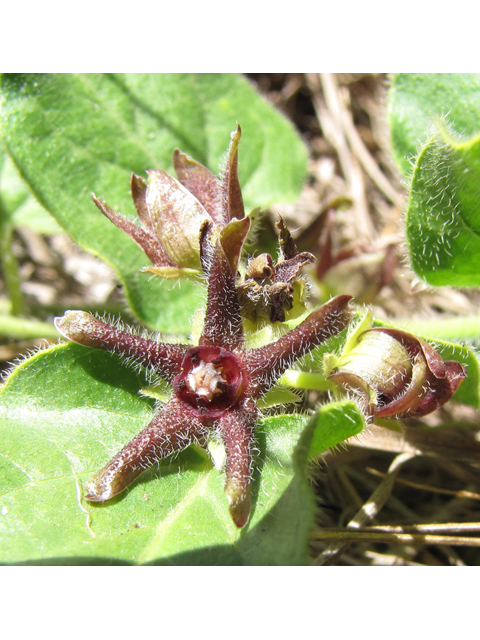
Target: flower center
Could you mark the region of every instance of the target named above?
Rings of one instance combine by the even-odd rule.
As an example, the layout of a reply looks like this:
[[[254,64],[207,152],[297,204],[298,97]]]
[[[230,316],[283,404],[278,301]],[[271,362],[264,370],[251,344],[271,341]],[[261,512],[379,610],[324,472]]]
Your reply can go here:
[[[234,354],[218,347],[195,347],[187,352],[182,364],[182,370],[175,378],[173,382],[174,391],[178,398],[192,409],[195,415],[210,418],[218,417],[227,409],[237,402],[241,394],[243,386],[243,377],[241,371],[241,364]]]
[[[222,374],[223,367],[217,366],[203,360],[187,375],[186,382],[188,388],[199,396],[204,397],[210,402],[213,397],[223,393],[225,387],[226,381]]]

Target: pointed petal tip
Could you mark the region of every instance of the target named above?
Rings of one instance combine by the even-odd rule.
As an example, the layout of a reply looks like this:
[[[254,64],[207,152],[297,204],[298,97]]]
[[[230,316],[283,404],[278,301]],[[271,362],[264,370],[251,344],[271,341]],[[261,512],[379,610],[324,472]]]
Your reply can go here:
[[[85,493],[84,498],[90,502],[98,503],[99,502],[103,502],[103,500],[94,495],[90,493]]]
[[[452,395],[454,395],[458,389],[460,385],[467,376],[467,372],[466,367],[457,361],[445,361],[446,375],[449,384],[452,391]]]
[[[84,496],[86,500],[97,503],[106,501],[113,497],[114,493],[107,489],[100,490],[97,483],[94,478],[84,483]]]
[[[131,182],[133,182],[146,183],[145,179],[141,176],[132,172],[131,175]]]
[[[138,199],[145,200],[145,194],[147,187],[147,182],[143,177],[136,174],[132,172],[130,182],[131,187],[132,197],[134,201]]]
[[[249,519],[251,510],[251,505],[250,492],[248,487],[242,487],[236,483],[226,482],[225,491],[229,505],[229,511],[235,525],[239,528],[243,528],[247,523]]]
[[[247,524],[249,519],[250,513],[250,505],[246,506],[246,505],[239,504],[233,505],[232,503],[229,507],[229,511],[233,521],[237,528],[241,529]]]
[[[194,163],[193,159],[184,152],[179,149],[180,148],[175,148],[172,155],[175,169],[176,167],[176,163],[180,163],[181,166],[186,165],[190,163]]]
[[[57,317],[54,318],[54,324],[57,330],[65,337],[69,339],[74,340],[73,336],[77,335],[82,329],[86,322],[88,322],[93,318],[90,314],[86,312],[78,310],[66,310],[63,316]]]
[[[335,314],[339,314],[345,323],[348,323],[354,315],[354,309],[350,304],[353,299],[353,296],[345,294],[332,298],[320,308],[329,313]]]
[[[336,297],[332,299],[338,301],[339,306],[344,307],[346,307],[353,299],[353,295],[344,294]]]
[[[98,347],[98,340],[95,335],[95,331],[102,322],[89,313],[81,310],[69,310],[61,317],[54,318],[54,324],[58,332],[67,339],[84,346],[93,347]]]

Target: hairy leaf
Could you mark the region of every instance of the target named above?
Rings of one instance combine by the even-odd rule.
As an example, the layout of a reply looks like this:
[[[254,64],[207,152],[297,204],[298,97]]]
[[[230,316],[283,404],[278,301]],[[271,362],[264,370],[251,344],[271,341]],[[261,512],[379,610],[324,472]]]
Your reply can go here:
[[[478,198],[478,185],[480,181],[480,136],[469,141],[456,141],[445,132],[429,141],[421,151],[414,168],[406,219],[407,240],[412,266],[416,273],[432,285],[450,285],[461,287],[480,285],[480,206]]]
[[[476,286],[480,285],[480,207],[478,203],[478,188],[480,173],[480,74],[398,74],[393,77],[390,91],[389,110],[394,154],[400,169],[412,180],[406,219],[407,240],[412,266],[418,275],[432,285]]]
[[[52,217],[35,199],[30,192],[26,184],[22,181],[5,150],[4,145],[0,143],[0,200],[2,204],[2,215],[8,216],[9,222],[16,227],[28,227],[39,233],[53,234],[62,232],[62,230]]]
[[[390,85],[388,111],[391,130],[392,145],[394,156],[405,177],[410,177],[414,161],[422,146],[436,129],[439,122],[447,121],[455,132],[461,135],[470,136],[480,132],[480,74],[434,74],[411,74],[394,74]]]

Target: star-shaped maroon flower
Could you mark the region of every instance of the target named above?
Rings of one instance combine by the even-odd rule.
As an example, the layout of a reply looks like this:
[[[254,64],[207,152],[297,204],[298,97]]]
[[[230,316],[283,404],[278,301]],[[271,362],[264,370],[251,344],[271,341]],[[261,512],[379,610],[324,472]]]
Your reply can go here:
[[[318,345],[339,332],[349,323],[352,313],[349,307],[350,296],[338,296],[310,314],[302,323],[275,342],[260,348],[245,348],[241,309],[236,288],[238,259],[245,235],[244,230],[232,214],[232,202],[241,202],[236,179],[232,179],[232,171],[226,171],[223,180],[224,208],[218,233],[212,235],[201,263],[207,276],[208,288],[204,327],[197,346],[157,342],[121,330],[85,312],[69,311],[61,318],[56,319],[56,326],[65,337],[88,347],[99,348],[120,354],[150,369],[173,386],[171,398],[144,429],[113,458],[97,475],[85,484],[86,499],[97,502],[106,501],[126,489],[144,470],[163,458],[184,449],[193,443],[204,443],[211,432],[220,433],[226,450],[225,489],[232,519],[239,528],[247,523],[251,510],[250,487],[254,464],[253,457],[255,430],[259,415],[256,402],[271,388],[287,368]],[[200,177],[204,167],[197,165],[190,183],[201,197],[203,192],[193,178]],[[218,206],[212,181],[207,173],[209,189],[214,192],[210,199]],[[236,145],[234,162],[230,160],[229,167],[236,171]]]

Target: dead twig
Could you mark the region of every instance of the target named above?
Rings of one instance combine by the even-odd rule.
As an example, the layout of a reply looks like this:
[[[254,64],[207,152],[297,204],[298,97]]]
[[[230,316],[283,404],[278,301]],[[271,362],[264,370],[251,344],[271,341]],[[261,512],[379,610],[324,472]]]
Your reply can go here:
[[[329,564],[341,554],[349,545],[353,540],[347,537],[351,530],[357,530],[365,526],[367,522],[374,518],[385,504],[392,491],[398,473],[402,465],[417,454],[413,452],[407,452],[399,455],[394,459],[389,468],[387,476],[386,476],[351,521],[347,524],[346,529],[342,530],[347,536],[339,536],[331,535],[329,539],[334,539],[337,541],[329,544],[315,560],[313,564],[317,566],[322,565]],[[321,535],[321,531],[313,534],[313,538],[318,539],[318,535]]]
[[[340,107],[341,101],[336,80],[332,74],[307,74],[307,81],[311,90],[314,107],[319,123],[325,137],[335,150],[355,211],[353,218],[357,225],[357,236],[371,240],[375,235],[375,229],[369,214],[364,181],[362,171],[359,163],[348,144],[342,124]]]
[[[480,500],[480,494],[464,490],[452,490],[444,489],[414,482],[403,479],[397,479],[397,483],[421,490],[446,495],[452,495],[458,498],[465,498],[469,499]],[[386,477],[386,474],[372,468],[367,468],[368,472],[378,477]]]
[[[465,546],[480,547],[480,538],[457,536],[427,535],[423,534],[393,533],[387,533],[371,531],[349,531],[348,529],[340,530],[323,529],[312,534],[312,539],[326,541],[335,540],[337,546],[338,542],[343,543],[342,547],[353,542],[360,542],[383,543],[393,544],[397,543],[406,544],[428,544],[459,546]],[[325,564],[325,562],[317,562],[314,564]],[[326,550],[319,556],[322,557]],[[332,559],[330,555],[328,559]]]

